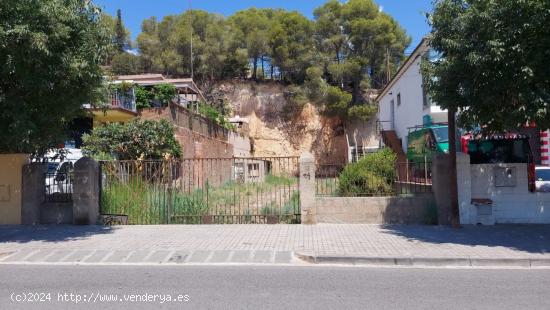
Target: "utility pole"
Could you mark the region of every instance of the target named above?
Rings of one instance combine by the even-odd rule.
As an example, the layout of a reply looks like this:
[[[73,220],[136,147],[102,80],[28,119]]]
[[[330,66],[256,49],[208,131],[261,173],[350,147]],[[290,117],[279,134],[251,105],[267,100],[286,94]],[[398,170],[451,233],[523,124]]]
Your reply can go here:
[[[390,61],[390,57],[389,48],[387,48],[386,52],[386,56],[387,74],[387,84],[389,84],[391,79],[391,74]]]
[[[190,63],[191,75],[191,79],[194,80],[194,68],[193,61],[194,63],[193,48],[193,19],[192,4],[192,0],[189,0],[189,5],[190,21],[190,25],[189,25],[191,33],[190,40]]]
[[[457,167],[457,159],[456,136],[456,107],[449,107],[448,112],[448,125],[449,147],[449,167],[450,171],[449,175],[450,179],[450,194],[451,220],[451,224],[453,228],[460,228],[460,219],[458,201]]]

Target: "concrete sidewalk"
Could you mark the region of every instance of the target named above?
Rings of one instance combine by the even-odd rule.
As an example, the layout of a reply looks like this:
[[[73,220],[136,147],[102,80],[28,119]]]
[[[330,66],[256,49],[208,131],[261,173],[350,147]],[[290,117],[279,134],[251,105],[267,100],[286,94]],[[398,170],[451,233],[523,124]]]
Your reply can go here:
[[[469,226],[456,230],[446,227],[392,225],[388,226],[372,225],[242,225],[208,226],[163,225],[159,226],[125,226],[111,227],[89,226],[41,226],[35,227],[13,226],[0,226],[0,264],[45,264],[233,264],[280,264],[323,263],[413,266],[466,266],[550,267],[550,226]]]

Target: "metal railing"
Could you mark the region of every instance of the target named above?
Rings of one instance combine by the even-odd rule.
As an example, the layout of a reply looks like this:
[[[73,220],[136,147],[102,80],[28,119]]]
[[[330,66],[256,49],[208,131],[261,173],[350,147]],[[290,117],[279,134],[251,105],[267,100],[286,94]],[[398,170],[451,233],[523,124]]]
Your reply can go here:
[[[187,159],[176,161],[111,161],[101,162],[101,213],[110,216],[126,216],[129,224],[217,224],[246,223],[257,224],[300,223],[300,213],[298,177],[298,157],[257,157],[253,158],[231,158]]]
[[[72,202],[73,185],[74,173],[72,169],[65,172],[56,171],[52,172],[45,172],[45,193],[44,198],[45,202],[58,203]]]
[[[431,162],[412,162],[408,161],[396,163],[392,171],[379,171],[375,168],[362,170],[357,167],[353,171],[343,171],[346,169],[354,169],[341,164],[329,165],[321,165],[317,168],[316,175],[316,196],[343,197],[370,197],[397,196],[412,196],[432,192],[432,175],[431,171],[432,167]]]

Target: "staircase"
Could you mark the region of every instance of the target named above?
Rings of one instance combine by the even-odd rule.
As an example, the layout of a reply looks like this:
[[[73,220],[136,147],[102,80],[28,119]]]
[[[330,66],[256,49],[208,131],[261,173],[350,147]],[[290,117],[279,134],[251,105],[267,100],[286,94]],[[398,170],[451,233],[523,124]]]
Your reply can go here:
[[[398,162],[403,163],[401,162],[406,162],[407,159],[402,147],[402,143],[401,141],[397,136],[396,132],[393,130],[387,130],[385,131],[381,131],[382,140],[384,144],[397,154],[398,160]]]

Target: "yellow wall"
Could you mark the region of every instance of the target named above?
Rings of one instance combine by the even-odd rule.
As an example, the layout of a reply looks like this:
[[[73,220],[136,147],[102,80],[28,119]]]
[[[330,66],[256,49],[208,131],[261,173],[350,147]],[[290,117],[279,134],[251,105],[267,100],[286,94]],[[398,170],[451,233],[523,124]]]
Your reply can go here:
[[[129,112],[113,109],[109,109],[105,111],[93,111],[93,124],[94,128],[100,126],[104,123],[112,123],[116,122],[123,123],[127,122],[136,117],[136,114]]]
[[[22,184],[22,168],[24,165],[29,163],[29,156],[25,154],[0,154],[0,225],[10,225],[21,224]]]

